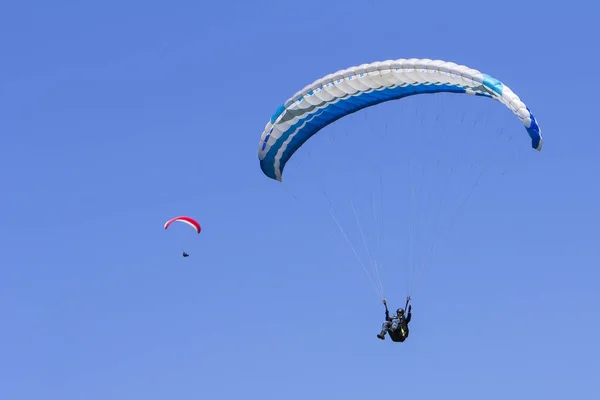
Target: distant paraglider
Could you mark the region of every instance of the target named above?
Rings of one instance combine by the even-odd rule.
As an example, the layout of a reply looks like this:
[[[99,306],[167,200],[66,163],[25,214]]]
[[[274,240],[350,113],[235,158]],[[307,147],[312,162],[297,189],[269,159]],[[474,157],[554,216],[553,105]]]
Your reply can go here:
[[[166,230],[172,223],[177,221],[180,222],[184,223],[190,226],[195,229],[195,231],[199,234],[201,231],[201,227],[199,223],[194,219],[190,217],[186,216],[178,216],[167,221],[164,225],[164,229]],[[183,250],[182,249],[183,257],[185,258],[189,257],[189,254]]]

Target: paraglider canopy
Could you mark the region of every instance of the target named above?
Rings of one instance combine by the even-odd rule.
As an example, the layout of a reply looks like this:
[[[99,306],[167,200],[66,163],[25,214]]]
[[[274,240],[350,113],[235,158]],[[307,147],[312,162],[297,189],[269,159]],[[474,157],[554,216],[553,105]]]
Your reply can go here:
[[[524,125],[531,139],[531,146],[538,151],[542,149],[542,139],[541,130],[531,111],[511,89],[498,80],[469,67],[441,60],[421,59],[412,58],[382,61],[353,67],[333,73],[315,81],[291,97],[277,109],[265,126],[259,142],[258,155],[263,173],[269,178],[281,181],[285,165],[296,151],[302,147],[305,142],[323,128],[339,119],[365,108],[389,101],[426,93],[460,93],[494,99],[508,107]]]
[[[186,216],[181,216],[170,219],[166,222],[164,226],[164,229],[166,229],[174,222],[178,221],[187,224],[195,229],[198,234],[201,232],[201,227],[199,223],[197,221],[190,217]]]

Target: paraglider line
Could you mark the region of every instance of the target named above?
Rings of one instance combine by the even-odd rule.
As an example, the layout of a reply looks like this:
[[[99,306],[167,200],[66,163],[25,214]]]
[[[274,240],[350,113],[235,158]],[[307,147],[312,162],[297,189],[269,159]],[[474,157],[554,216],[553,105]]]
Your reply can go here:
[[[367,245],[363,230],[358,218],[354,204],[352,200],[350,202],[351,204],[353,213],[355,217],[356,222],[360,232],[362,240],[371,263],[375,272],[378,283],[382,293],[383,293],[383,286],[379,277],[379,273],[377,265],[374,261],[370,253],[368,245]]]
[[[478,177],[476,181],[472,186],[469,192],[463,201],[456,213],[451,219],[450,223],[447,229],[445,230],[444,234],[447,234],[451,229],[456,219],[470,198],[474,191],[479,185],[479,182],[485,171],[486,170],[482,170]],[[420,283],[425,267],[427,266],[431,255],[433,251],[437,244],[438,240],[436,240],[430,247],[427,255],[422,265],[417,281],[418,281],[416,286]]]
[[[373,280],[366,267],[360,258],[354,246],[349,239],[347,235],[339,223],[337,219],[330,208],[329,211],[337,226],[351,248],[357,260],[360,264],[371,282],[375,287],[379,295],[382,299],[384,298],[383,293],[381,289]]]

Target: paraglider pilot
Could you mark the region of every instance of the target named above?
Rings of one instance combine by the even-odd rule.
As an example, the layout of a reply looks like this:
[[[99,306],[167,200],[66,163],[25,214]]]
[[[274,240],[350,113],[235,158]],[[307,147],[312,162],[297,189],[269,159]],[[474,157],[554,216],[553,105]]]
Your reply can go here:
[[[395,342],[404,342],[408,336],[409,332],[408,324],[411,319],[411,313],[412,305],[408,305],[408,313],[405,317],[405,311],[401,308],[397,309],[396,314],[392,317],[390,317],[386,301],[384,298],[383,303],[385,307],[385,321],[382,325],[382,330],[377,336],[380,340],[385,340],[385,334],[389,333],[391,339]],[[407,305],[410,300],[410,296],[407,299]]]

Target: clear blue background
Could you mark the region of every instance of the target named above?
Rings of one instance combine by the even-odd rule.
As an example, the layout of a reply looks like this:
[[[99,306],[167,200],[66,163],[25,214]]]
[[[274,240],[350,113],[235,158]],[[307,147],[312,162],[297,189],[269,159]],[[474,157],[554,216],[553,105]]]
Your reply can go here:
[[[597,397],[600,372],[598,268],[599,186],[597,68],[598,6],[591,2],[400,2],[396,1],[212,2],[107,1],[92,3],[61,1],[4,3],[0,9],[0,272],[0,398],[8,400],[233,399],[372,399],[384,397],[486,399],[525,398],[556,399]],[[316,219],[310,207],[301,207],[280,184],[263,176],[257,161],[258,142],[265,123],[280,103],[310,82],[332,71],[371,61],[411,57],[436,58],[465,64],[503,80],[528,104],[538,118],[546,140],[543,152],[528,155],[527,167],[503,182],[502,191],[486,185],[468,206],[415,295],[410,339],[402,345],[376,340],[384,309],[330,219]],[[164,232],[162,223],[180,213],[196,217],[205,229],[198,237],[181,226]],[[385,288],[391,308],[403,303],[405,287],[390,281]],[[497,102],[488,108],[512,121],[511,130],[527,135],[518,120]],[[472,100],[444,103],[464,113]],[[310,179],[311,171],[296,172],[295,176]],[[182,259],[181,246],[193,255]]]

